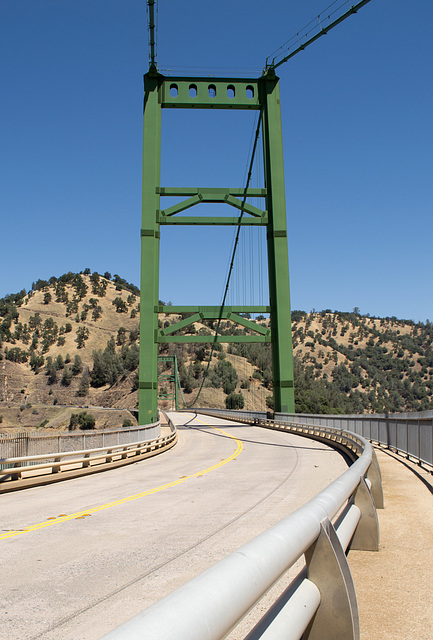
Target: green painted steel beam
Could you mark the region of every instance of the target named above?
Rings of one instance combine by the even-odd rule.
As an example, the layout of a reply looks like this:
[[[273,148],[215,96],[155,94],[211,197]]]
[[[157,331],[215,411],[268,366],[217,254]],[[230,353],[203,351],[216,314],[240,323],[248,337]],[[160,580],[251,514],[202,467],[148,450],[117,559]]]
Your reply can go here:
[[[211,197],[214,195],[224,195],[226,194],[234,196],[259,197],[264,198],[267,194],[267,190],[263,188],[249,188],[246,190],[242,188],[217,188],[209,187],[202,188],[166,187],[156,187],[156,193],[162,196],[171,196],[180,197],[198,195],[202,195],[206,197]]]
[[[270,335],[270,329],[266,327],[266,328],[252,321],[242,317],[234,313],[230,313],[227,315],[227,319],[246,328],[263,335]]]
[[[258,79],[230,78],[199,78],[171,77],[166,79],[161,88],[160,95],[160,103],[163,108],[174,108],[227,109],[259,110],[261,106],[259,98]]]
[[[236,324],[238,324],[255,332],[262,335],[270,335],[270,329],[262,326],[254,322],[240,316],[234,313],[222,310],[224,311],[221,313],[217,311],[205,314],[201,313],[197,313],[171,325],[164,329],[160,329],[158,332],[158,336],[166,336],[174,333],[196,322],[200,322],[205,319],[217,319],[219,318],[229,320]]]
[[[186,313],[190,314],[199,312],[204,319],[211,319],[218,318],[221,310],[221,306],[201,306],[189,305],[185,306],[171,305],[158,305],[155,313],[176,314],[181,314]],[[266,314],[270,313],[271,309],[269,306],[251,305],[236,305],[232,306],[224,306],[222,318],[226,318],[228,313],[249,313]]]
[[[180,330],[196,322],[201,322],[202,318],[201,314],[197,313],[187,318],[185,318],[178,322],[173,324],[166,328],[159,331],[159,335],[162,336],[169,335],[173,333],[178,330]]]
[[[230,205],[240,210],[253,216],[264,218],[266,212],[246,202],[243,202],[239,199],[229,195],[226,195],[225,202]]]
[[[269,219],[267,235],[269,292],[271,309],[270,322],[272,338],[272,355],[274,411],[286,413],[294,413],[295,409],[293,378],[293,365],[289,278],[285,192],[281,118],[278,77],[264,77],[260,85],[261,99],[264,106],[263,129],[263,137],[265,184],[268,191],[266,203]]]
[[[266,226],[268,222],[268,218],[266,214],[262,218],[248,217],[243,217],[240,221],[238,217],[228,217],[224,216],[216,217],[196,217],[192,216],[188,217],[167,217],[160,213],[159,223],[162,225],[167,225],[182,226],[189,225],[212,226],[223,225],[230,226],[238,226],[239,224],[243,226]]]
[[[140,302],[140,349],[138,394],[139,404],[139,424],[148,424],[158,420],[157,393],[157,368],[158,346],[153,338],[158,328],[158,317],[154,310],[159,301],[159,228],[155,213],[160,207],[160,197],[155,188],[160,183],[161,131],[161,107],[159,101],[159,93],[161,86],[161,78],[148,73],[144,79],[143,153],[142,188],[142,229],[146,232],[141,234],[141,279]]]
[[[198,194],[187,200],[178,203],[160,212],[160,216],[170,217],[187,209],[202,203],[224,203],[243,211],[246,213],[256,217],[261,217],[265,216],[266,212],[248,203],[244,203],[239,199],[227,194],[214,193],[207,196],[203,194]]]
[[[232,335],[228,336],[224,335],[218,335],[215,340],[215,335],[198,335],[165,336],[158,337],[159,344],[174,343],[250,343],[267,343],[271,342],[271,335],[264,336],[262,335]]]
[[[160,215],[171,216],[188,209],[197,204],[200,204],[203,200],[203,196],[200,194],[193,196],[193,197],[176,204],[171,207],[161,211]]]

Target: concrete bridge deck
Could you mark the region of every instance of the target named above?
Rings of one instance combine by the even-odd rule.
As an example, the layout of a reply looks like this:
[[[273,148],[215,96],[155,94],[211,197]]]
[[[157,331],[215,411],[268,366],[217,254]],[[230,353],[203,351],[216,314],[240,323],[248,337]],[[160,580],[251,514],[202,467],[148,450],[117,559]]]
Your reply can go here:
[[[1,571],[5,606],[0,633],[0,639],[14,637],[31,640],[59,637],[94,640],[203,569],[203,563],[212,563],[297,507],[344,470],[345,464],[340,455],[311,440],[220,420],[194,420],[184,414],[178,420],[188,425],[181,432],[179,445],[160,458],[115,473],[99,474],[97,480],[79,479],[60,484],[65,486],[34,488],[15,495],[2,496],[5,571]],[[348,558],[358,597],[362,640],[430,640],[433,636],[433,598],[430,585],[433,566],[433,478],[428,472],[396,455],[376,448],[383,478],[385,509],[378,512],[381,532],[380,553],[350,551]],[[109,503],[114,498],[121,504],[126,496],[166,483],[168,477],[183,478],[195,468],[206,468],[195,480],[180,485],[173,491],[159,493],[143,501],[127,503],[119,512]],[[243,454],[215,473],[207,474],[212,465],[229,455],[234,445],[234,437],[243,440]],[[54,527],[43,521],[49,514],[73,513],[82,508],[91,512]],[[233,435],[228,438],[214,429],[218,424]],[[246,635],[239,630],[230,638],[238,640]],[[247,504],[239,503],[239,514],[234,508],[241,497]],[[195,532],[199,513],[200,531]]]

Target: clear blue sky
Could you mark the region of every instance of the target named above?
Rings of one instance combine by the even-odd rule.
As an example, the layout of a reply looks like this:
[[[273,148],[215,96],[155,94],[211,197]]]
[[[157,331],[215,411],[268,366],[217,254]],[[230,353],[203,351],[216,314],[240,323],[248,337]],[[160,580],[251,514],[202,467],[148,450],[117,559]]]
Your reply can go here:
[[[360,309],[362,313],[420,320],[433,319],[432,270],[433,87],[431,78],[433,6],[432,0],[372,0],[366,7],[279,69],[284,140],[292,309]],[[148,68],[146,0],[0,0],[0,230],[0,296],[30,287],[33,280],[85,269],[111,271],[139,285],[142,130],[142,76]],[[253,78],[259,74],[267,56],[325,8],[328,0],[237,0],[173,2],[160,0],[158,16],[158,65],[165,68],[201,67],[200,74],[224,72],[236,76],[239,70],[249,69]],[[171,186],[243,186],[253,121],[246,113],[172,112],[164,111],[162,183]],[[174,238],[172,229],[164,229],[160,298],[179,304],[219,304],[233,232],[184,229]]]

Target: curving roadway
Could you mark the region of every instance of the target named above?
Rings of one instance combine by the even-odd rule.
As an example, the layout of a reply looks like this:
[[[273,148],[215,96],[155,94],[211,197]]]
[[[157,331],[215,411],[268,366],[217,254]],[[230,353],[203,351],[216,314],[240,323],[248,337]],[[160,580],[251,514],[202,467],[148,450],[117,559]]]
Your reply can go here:
[[[297,436],[216,418],[183,413],[170,415],[179,428],[179,444],[162,455],[115,470],[1,496],[0,542],[2,606],[0,610],[0,639],[52,640],[61,636],[63,640],[96,640],[302,505],[343,472],[347,467],[342,455],[323,444]]]

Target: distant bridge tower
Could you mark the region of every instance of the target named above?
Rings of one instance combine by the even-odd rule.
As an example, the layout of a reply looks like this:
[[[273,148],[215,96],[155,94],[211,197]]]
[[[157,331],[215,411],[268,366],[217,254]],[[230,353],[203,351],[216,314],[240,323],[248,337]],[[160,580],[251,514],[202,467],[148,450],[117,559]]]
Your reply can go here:
[[[183,77],[166,77],[158,73],[152,64],[144,79],[144,117],[141,264],[139,406],[139,424],[146,424],[157,420],[157,380],[158,344],[170,342],[213,342],[212,336],[174,336],[175,331],[197,321],[221,317],[229,319],[253,331],[255,335],[231,336],[217,336],[216,342],[272,342],[274,409],[280,412],[294,412],[294,391],[285,195],[279,87],[278,79],[272,72],[258,79]],[[167,307],[159,305],[159,262],[160,230],[163,225],[254,225],[265,226],[267,230],[268,273],[269,283],[269,306],[203,307]],[[264,189],[221,188],[203,187],[172,188],[160,185],[161,133],[162,108],[192,109],[233,109],[261,111],[264,160]],[[243,216],[229,217],[181,216],[182,211],[201,203],[225,203],[244,212]],[[165,329],[158,329],[158,313],[192,313],[193,315]],[[270,313],[270,330],[246,319],[238,314],[247,313]],[[185,197],[183,201],[165,210],[160,209],[160,196]],[[263,198],[264,209],[255,208],[239,198]]]

